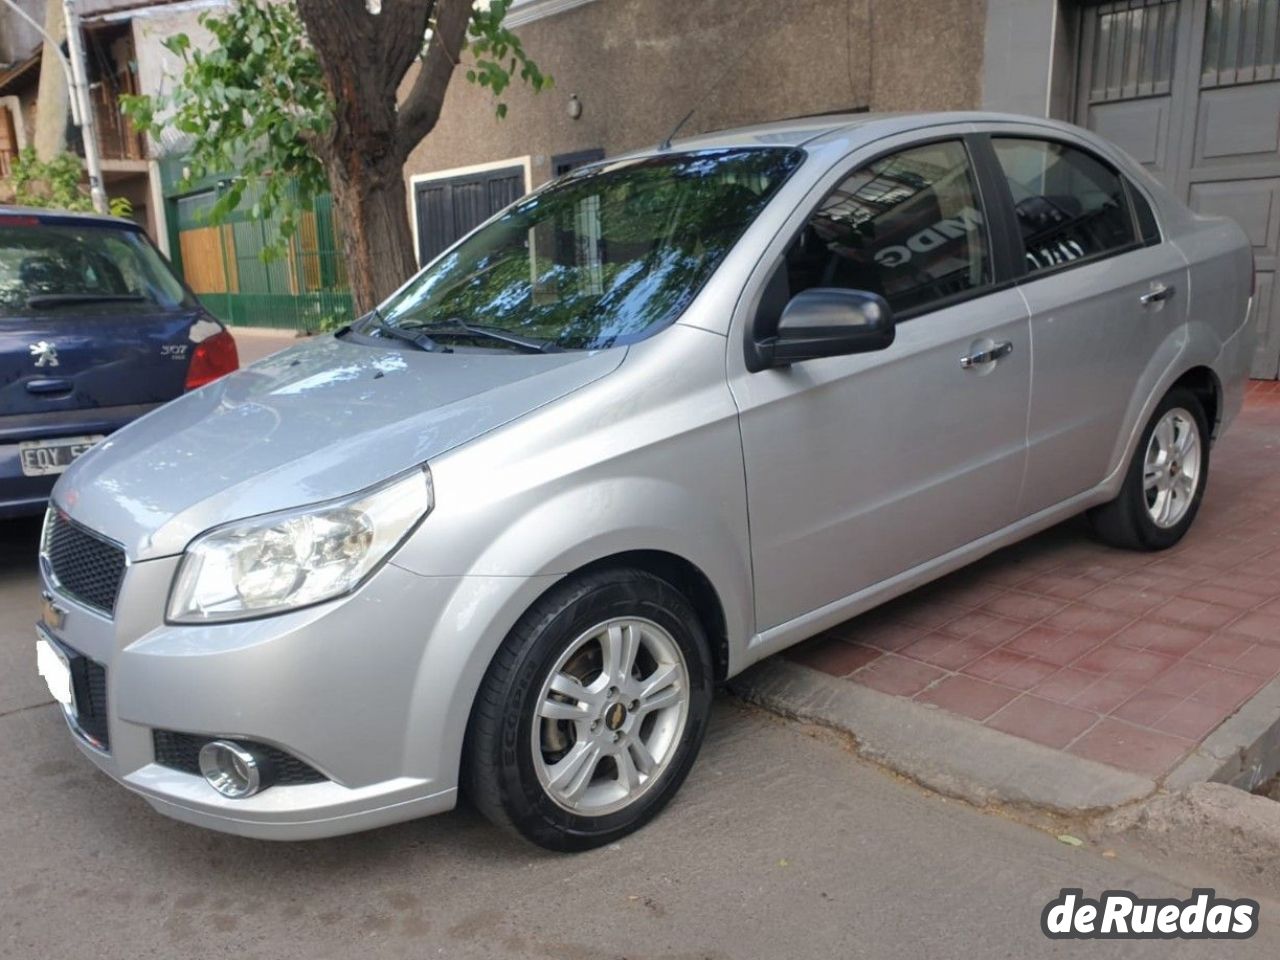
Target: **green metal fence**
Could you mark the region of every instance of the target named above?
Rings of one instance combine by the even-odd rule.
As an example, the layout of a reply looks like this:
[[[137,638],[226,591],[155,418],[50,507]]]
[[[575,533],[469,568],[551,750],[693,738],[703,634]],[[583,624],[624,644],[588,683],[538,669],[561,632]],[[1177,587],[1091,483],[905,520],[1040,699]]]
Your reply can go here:
[[[351,316],[353,308],[330,195],[321,195],[300,217],[298,228],[283,256],[267,259],[262,253],[279,233],[279,214],[269,218],[251,215],[257,197],[249,190],[238,207],[221,225],[211,225],[208,213],[228,181],[211,179],[196,185],[181,185],[172,165],[164,179],[175,181],[170,195],[173,255],[185,278],[209,310],[225,322],[234,325],[313,330]]]

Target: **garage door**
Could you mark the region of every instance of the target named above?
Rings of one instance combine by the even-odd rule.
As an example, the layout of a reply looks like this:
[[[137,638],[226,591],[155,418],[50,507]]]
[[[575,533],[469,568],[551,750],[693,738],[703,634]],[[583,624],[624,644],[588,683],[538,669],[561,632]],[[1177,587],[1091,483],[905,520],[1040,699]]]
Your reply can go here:
[[[463,176],[439,178],[414,183],[415,210],[418,232],[419,263],[424,264],[472,229],[525,193],[525,170],[523,166],[513,166]]]
[[[1280,240],[1280,0],[1119,0],[1085,6],[1082,11],[1077,121],[1119,144],[1197,211],[1236,218],[1252,240],[1259,277],[1253,319],[1260,333],[1252,375],[1274,380],[1280,371],[1280,303],[1274,281]]]

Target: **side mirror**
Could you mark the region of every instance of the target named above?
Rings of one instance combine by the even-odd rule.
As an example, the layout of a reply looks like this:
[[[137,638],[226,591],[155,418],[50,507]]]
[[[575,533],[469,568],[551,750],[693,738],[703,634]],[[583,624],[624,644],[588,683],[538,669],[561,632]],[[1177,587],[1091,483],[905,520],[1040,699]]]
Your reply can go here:
[[[870,292],[833,288],[814,288],[801,292],[789,301],[779,320],[776,335],[756,343],[757,351],[765,366],[777,367],[812,359],[876,351],[889,347],[895,339],[895,327],[890,307],[883,298]]]

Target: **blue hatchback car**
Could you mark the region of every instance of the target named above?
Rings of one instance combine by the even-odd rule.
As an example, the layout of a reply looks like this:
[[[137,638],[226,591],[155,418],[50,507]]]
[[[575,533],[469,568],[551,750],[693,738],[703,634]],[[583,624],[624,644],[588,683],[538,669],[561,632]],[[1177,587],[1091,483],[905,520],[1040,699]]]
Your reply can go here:
[[[236,344],[222,324],[204,309],[137,225],[117,218],[0,206],[0,518],[42,512],[55,480],[75,458],[111,432],[164,403],[238,368]]]

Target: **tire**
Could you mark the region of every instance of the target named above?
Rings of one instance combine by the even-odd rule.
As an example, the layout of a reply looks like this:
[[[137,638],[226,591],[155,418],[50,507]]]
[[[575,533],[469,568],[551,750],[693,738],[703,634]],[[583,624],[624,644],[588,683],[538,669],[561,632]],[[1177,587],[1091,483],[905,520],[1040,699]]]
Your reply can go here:
[[[1140,438],[1119,494],[1114,500],[1090,511],[1089,517],[1096,535],[1107,544],[1126,549],[1153,551],[1167,549],[1180,541],[1195,519],[1206,487],[1209,468],[1209,427],[1201,403],[1191,391],[1175,387],[1158,404]],[[1155,436],[1158,428],[1162,430],[1160,439]],[[1148,472],[1148,464],[1159,469]]]
[[[609,843],[636,830],[655,816],[677,791],[694,762],[704,736],[712,700],[713,671],[705,632],[690,602],[672,584],[641,570],[620,568],[592,572],[560,584],[528,610],[501,645],[486,674],[472,710],[464,746],[462,786],[467,797],[488,819],[543,847],[558,851],[581,851]],[[630,649],[633,669],[605,671],[606,662],[622,663]]]

